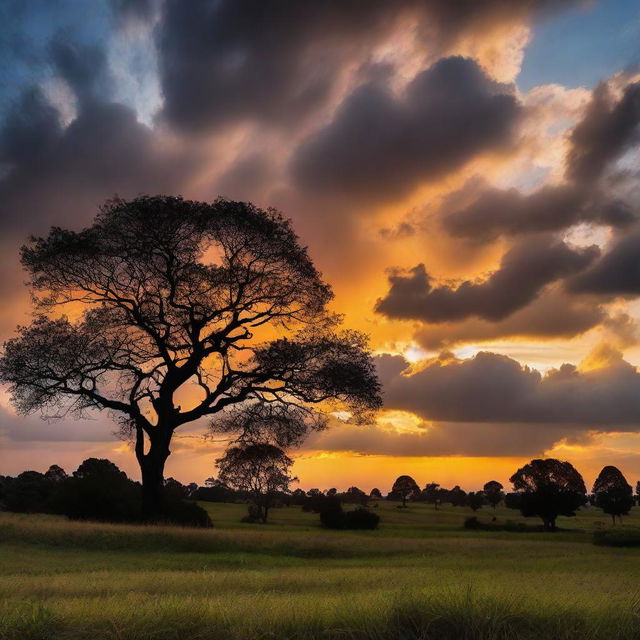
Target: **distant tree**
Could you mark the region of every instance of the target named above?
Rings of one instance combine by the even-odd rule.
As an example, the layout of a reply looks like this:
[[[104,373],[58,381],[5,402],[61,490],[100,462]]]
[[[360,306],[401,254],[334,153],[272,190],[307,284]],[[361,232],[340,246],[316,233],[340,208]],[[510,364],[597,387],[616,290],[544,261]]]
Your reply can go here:
[[[503,485],[499,482],[494,480],[491,480],[484,485],[483,490],[487,503],[491,505],[495,509],[498,504],[504,499]]]
[[[60,482],[65,480],[69,477],[66,472],[63,468],[58,465],[53,464],[55,465],[51,465],[44,475],[45,479],[52,482]]]
[[[429,504],[434,504],[436,511],[440,502],[441,496],[441,489],[439,483],[428,483],[423,490],[421,495],[423,500]]]
[[[109,459],[88,458],[84,460],[68,480],[62,483],[61,490],[56,493],[55,510],[73,519],[118,522],[138,520],[140,516],[141,489],[139,484],[134,482]]]
[[[380,489],[376,488],[373,488],[370,493],[370,498],[373,499],[382,499],[382,495]]]
[[[402,508],[406,508],[406,501],[420,492],[419,486],[411,476],[405,475],[401,475],[395,480],[388,498],[394,500],[402,500]]]
[[[142,196],[130,201],[114,199],[102,206],[93,224],[79,232],[53,227],[47,237],[31,239],[22,249],[21,262],[28,273],[38,315],[30,325],[18,328],[17,336],[6,343],[0,362],[0,383],[8,384],[14,405],[20,413],[40,412],[57,417],[63,408],[80,415],[89,410],[107,410],[117,415],[124,435],[135,439],[135,452],[142,474],[144,511],[151,520],[164,512],[164,469],[174,433],[186,423],[213,418],[241,403],[243,412],[252,413],[251,430],[260,426],[277,442],[300,440],[308,429],[322,428],[327,421],[315,417],[339,406],[350,412],[354,420],[364,420],[381,406],[380,388],[365,335],[340,329],[340,318],[327,309],[333,293],[320,275],[286,219],[273,210],[264,211],[250,204],[219,199],[210,204],[163,196]],[[176,399],[192,388],[195,403],[183,408]],[[216,423],[221,430],[232,428],[237,413]],[[71,304],[77,321],[66,314]]]
[[[273,504],[278,493],[288,491],[290,483],[295,480],[289,472],[293,462],[282,449],[271,444],[259,443],[241,443],[229,448],[222,457],[216,460],[219,471],[219,479],[239,491],[246,492],[257,509],[257,516],[263,523],[267,522],[269,509]]]
[[[542,518],[545,529],[556,531],[556,520],[558,515],[569,516],[574,516],[576,510],[586,502],[586,489],[582,477],[574,467],[568,462],[563,462],[550,458],[548,459],[535,459],[521,468],[511,476],[510,480],[513,484],[514,492],[508,496],[507,507],[519,509],[525,517],[536,516]]]
[[[623,515],[627,515],[633,506],[633,491],[631,486],[627,483],[626,479],[619,469],[614,466],[605,466],[601,471],[594,484],[593,489],[595,506],[599,507],[606,513],[610,515],[615,526],[615,518]]]
[[[214,502],[233,502],[237,496],[236,492],[218,479],[214,477],[211,477],[206,479],[204,487],[198,487],[195,492],[194,499],[198,500]]]
[[[326,495],[329,496],[336,496],[337,494],[337,489],[335,488],[331,488],[326,491]]]
[[[4,508],[9,511],[28,513],[46,512],[50,511],[50,502],[52,482],[46,479],[44,474],[31,470],[20,473],[16,478],[5,478],[3,493]]]
[[[348,489],[343,495],[343,500],[348,503],[365,504],[368,502],[368,497],[366,493],[362,490],[357,487],[353,486]]]
[[[485,503],[485,494],[480,491],[475,492],[469,492],[466,496],[467,505],[471,508],[474,512],[480,509]]]
[[[640,506],[640,481],[637,481],[636,486],[635,492],[636,496],[636,501]]]
[[[171,477],[164,479],[164,492],[167,499],[182,500],[187,499],[189,496],[188,488],[177,480]]]
[[[453,506],[465,506],[467,503],[467,495],[465,491],[460,488],[457,484],[454,488],[446,492],[446,500]]]

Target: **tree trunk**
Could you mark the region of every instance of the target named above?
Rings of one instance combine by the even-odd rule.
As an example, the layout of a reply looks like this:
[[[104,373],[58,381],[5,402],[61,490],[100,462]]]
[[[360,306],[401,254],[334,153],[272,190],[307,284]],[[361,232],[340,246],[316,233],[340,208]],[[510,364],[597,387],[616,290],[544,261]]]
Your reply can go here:
[[[142,512],[145,519],[151,521],[161,520],[165,514],[166,508],[164,496],[164,467],[167,459],[170,454],[168,443],[164,445],[159,442],[152,442],[149,451],[145,454],[138,456],[142,478]]]

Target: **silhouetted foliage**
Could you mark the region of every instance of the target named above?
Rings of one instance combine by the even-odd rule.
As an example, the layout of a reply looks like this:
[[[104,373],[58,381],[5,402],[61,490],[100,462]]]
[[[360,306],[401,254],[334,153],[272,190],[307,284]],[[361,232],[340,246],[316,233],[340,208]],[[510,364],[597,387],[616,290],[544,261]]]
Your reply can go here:
[[[320,520],[323,527],[334,529],[374,529],[378,526],[380,519],[378,515],[363,507],[359,507],[355,510],[343,511],[340,501],[332,497],[325,497],[326,502],[320,513]]]
[[[352,503],[364,505],[368,504],[368,497],[366,493],[357,487],[353,486],[348,489],[342,496],[342,500],[347,503]]]
[[[441,501],[444,502],[448,502],[454,506],[464,506],[468,504],[468,500],[466,492],[457,485],[449,491],[446,491]]]
[[[52,510],[52,493],[54,486],[54,482],[46,478],[44,474],[34,471],[24,471],[14,478],[6,477],[3,483],[3,503],[6,510],[25,513],[48,512]]]
[[[569,462],[563,462],[551,459],[534,459],[511,476],[510,480],[513,484],[514,493],[506,495],[506,506],[510,508],[519,509],[525,517],[536,516],[542,518],[545,529],[556,531],[556,520],[558,515],[569,516],[574,516],[577,509],[586,503],[586,489],[582,477]]]
[[[277,443],[300,441],[308,429],[324,427],[324,420],[313,410],[339,406],[350,412],[355,420],[364,420],[381,406],[380,388],[364,334],[340,330],[340,319],[327,310],[332,294],[293,232],[290,222],[273,210],[264,211],[249,204],[218,199],[212,204],[184,200],[179,197],[145,196],[129,201],[115,199],[104,204],[92,225],[79,232],[54,227],[46,238],[33,238],[21,251],[22,264],[28,272],[38,315],[31,325],[19,328],[17,336],[7,342],[0,363],[0,382],[9,384],[13,402],[19,413],[41,410],[59,416],[61,406],[79,415],[94,409],[107,409],[119,415],[123,434],[135,439],[135,452],[142,472],[144,510],[151,520],[164,512],[164,468],[175,429],[201,418],[215,418],[213,428],[226,432],[236,428],[245,429],[251,439],[259,434]],[[199,402],[185,409],[175,403],[178,391],[189,385],[198,386]],[[254,336],[265,326],[276,328],[280,337],[264,342]],[[72,321],[62,313],[70,302],[85,309],[77,320]]]
[[[495,509],[498,504],[504,499],[503,485],[499,482],[494,480],[491,480],[484,485],[483,490],[487,503],[491,505]]]
[[[594,504],[612,517],[613,524],[615,524],[615,518],[623,515],[627,515],[633,506],[633,490],[620,470],[613,466],[605,466],[601,471],[596,480],[593,487],[594,499]]]
[[[421,493],[421,499],[425,502],[430,504],[434,504],[436,511],[441,500],[441,489],[439,483],[427,483],[425,487]]]
[[[241,443],[229,448],[222,457],[215,461],[219,469],[219,480],[239,491],[246,492],[253,505],[258,508],[256,512],[260,521],[266,524],[268,517],[268,511],[273,505],[278,493],[288,491],[289,484],[296,479],[288,474],[293,461],[280,448],[270,444],[262,443]]]
[[[193,499],[198,500],[214,502],[235,502],[239,497],[235,491],[215,478],[208,478],[205,482],[205,487],[198,487],[193,494]]]
[[[402,507],[406,507],[407,500],[417,495],[420,491],[419,487],[413,478],[407,475],[402,475],[397,478],[392,487],[391,491],[388,495],[387,498],[391,500],[402,500]]]
[[[469,492],[466,496],[467,505],[471,508],[474,512],[480,509],[485,503],[485,496],[483,492],[479,491],[475,492]]]
[[[370,498],[373,499],[382,499],[382,494],[379,488],[373,488],[370,493]]]
[[[55,498],[55,510],[73,519],[117,522],[140,520],[141,486],[132,481],[113,463],[106,459],[89,458],[84,461],[67,481],[63,483]]]

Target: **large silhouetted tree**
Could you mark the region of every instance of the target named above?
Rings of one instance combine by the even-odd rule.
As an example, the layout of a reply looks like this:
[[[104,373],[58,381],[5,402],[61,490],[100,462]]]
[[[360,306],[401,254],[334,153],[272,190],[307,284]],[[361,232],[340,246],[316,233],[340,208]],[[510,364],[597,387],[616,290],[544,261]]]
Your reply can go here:
[[[296,479],[290,476],[289,471],[293,461],[279,447],[266,443],[240,443],[229,448],[222,457],[215,461],[219,470],[219,479],[230,486],[239,491],[247,493],[252,503],[257,509],[257,516],[263,523],[267,522],[269,510],[278,494],[289,490],[289,484]]]
[[[380,406],[379,386],[364,335],[339,329],[339,319],[326,310],[332,295],[286,219],[273,210],[263,211],[250,204],[220,200],[210,204],[189,201],[176,197],[144,197],[127,202],[119,199],[105,203],[92,225],[79,233],[54,227],[46,238],[34,238],[22,249],[21,260],[28,273],[39,314],[31,325],[19,328],[17,336],[7,342],[0,363],[0,380],[9,384],[15,406],[22,414],[40,410],[49,417],[70,410],[80,414],[92,409],[108,409],[119,416],[123,430],[135,439],[135,452],[142,471],[144,508],[151,518],[163,510],[163,473],[175,430],[202,417],[209,419],[235,405],[263,418],[272,438],[287,445],[302,438],[306,430],[325,426],[317,416],[327,407],[343,406],[356,420]],[[225,430],[241,414],[237,413],[221,421]]]
[[[621,471],[614,466],[605,466],[601,471],[596,480],[593,487],[593,491],[595,498],[595,505],[611,516],[615,525],[615,518],[623,515],[627,515],[633,506],[633,491],[631,485],[629,485]]]
[[[418,485],[412,477],[407,475],[402,475],[397,478],[393,485],[390,493],[388,497],[391,499],[398,499],[402,501],[402,507],[406,507],[406,501],[413,496],[419,494],[420,490]]]
[[[541,518],[545,528],[552,531],[556,531],[556,520],[558,515],[574,516],[576,510],[586,502],[586,488],[582,477],[576,469],[568,462],[562,462],[556,459],[534,459],[511,476],[510,480],[513,484],[514,493],[508,496],[507,507],[518,508],[525,517],[536,516]]]

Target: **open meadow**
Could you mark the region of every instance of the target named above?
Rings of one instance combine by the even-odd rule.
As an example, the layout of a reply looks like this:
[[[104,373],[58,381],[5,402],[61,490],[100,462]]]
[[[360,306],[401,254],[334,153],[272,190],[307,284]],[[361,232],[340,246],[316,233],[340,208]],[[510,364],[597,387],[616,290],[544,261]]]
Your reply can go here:
[[[593,530],[611,527],[608,518],[595,508],[583,508],[575,518],[559,518],[557,533],[465,530],[462,522],[472,513],[468,508],[414,504],[404,510],[382,500],[376,508],[382,519],[379,530],[363,532],[330,531],[319,528],[318,516],[293,507],[274,509],[270,525],[241,524],[246,505],[204,503],[216,525],[213,530],[71,522],[57,516],[0,514],[0,639],[5,640],[67,640],[83,638],[122,640],[202,640],[232,638],[500,639],[504,638],[611,639],[640,637],[640,548],[621,548],[593,545]],[[640,529],[640,509],[635,508],[617,529]],[[497,522],[523,521],[517,513],[498,507]],[[478,512],[478,519],[489,522],[494,511],[485,507]]]

